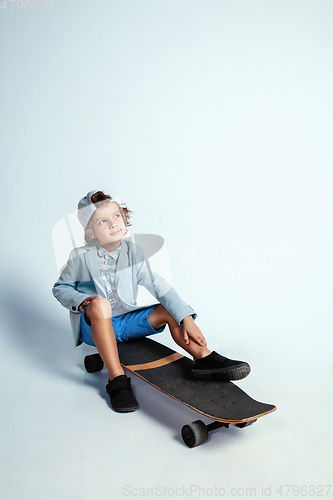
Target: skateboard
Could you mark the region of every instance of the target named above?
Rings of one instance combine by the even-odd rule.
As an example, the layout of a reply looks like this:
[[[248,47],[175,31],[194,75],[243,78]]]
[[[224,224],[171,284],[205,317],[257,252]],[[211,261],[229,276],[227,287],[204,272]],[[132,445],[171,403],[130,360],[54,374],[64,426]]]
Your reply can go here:
[[[208,438],[208,433],[213,430],[233,424],[241,428],[251,425],[259,418],[276,410],[275,406],[254,400],[235,384],[228,381],[195,379],[190,371],[195,362],[187,357],[152,339],[146,337],[142,339],[118,343],[119,358],[122,366],[164,393],[191,408],[214,422],[207,425],[199,419],[182,427],[181,433],[184,443],[191,448],[204,443]],[[104,365],[99,353],[86,356],[84,361],[85,367],[88,372],[100,371]]]

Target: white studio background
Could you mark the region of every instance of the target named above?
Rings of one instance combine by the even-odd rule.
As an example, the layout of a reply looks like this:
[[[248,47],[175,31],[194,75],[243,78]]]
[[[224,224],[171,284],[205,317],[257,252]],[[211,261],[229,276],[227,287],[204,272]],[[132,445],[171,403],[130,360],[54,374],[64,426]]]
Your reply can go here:
[[[332,477],[331,428],[332,396],[332,171],[333,5],[332,1],[274,0],[178,0],[70,1],[24,3],[2,2],[0,12],[1,68],[1,209],[3,226],[1,252],[1,348],[2,402],[1,493],[3,500],[103,499],[159,496],[222,496],[245,497],[247,488],[255,488],[256,496],[283,498],[287,492],[285,485],[308,488],[302,492],[326,495]],[[52,297],[51,288],[59,275],[52,242],[52,229],[63,217],[74,212],[79,199],[92,189],[104,189],[117,196],[134,212],[132,232],[162,235],[175,289],[198,313],[197,322],[212,348],[229,357],[249,360],[253,372],[238,385],[256,399],[277,405],[278,410],[247,429],[216,430],[205,445],[190,451],[181,441],[178,430],[198,415],[132,377],[141,410],[129,415],[119,415],[111,411],[105,390],[108,373],[86,374],[82,364],[84,355],[93,351],[85,345],[74,350],[67,312]],[[167,329],[157,340],[173,345]]]

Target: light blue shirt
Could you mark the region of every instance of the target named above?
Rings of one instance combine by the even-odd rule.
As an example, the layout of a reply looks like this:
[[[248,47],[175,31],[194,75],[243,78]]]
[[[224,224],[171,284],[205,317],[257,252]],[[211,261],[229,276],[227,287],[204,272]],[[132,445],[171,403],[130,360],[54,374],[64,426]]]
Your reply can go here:
[[[112,316],[114,317],[128,312],[122,305],[116,290],[114,282],[115,282],[116,266],[121,247],[119,247],[115,250],[109,253],[105,248],[98,244],[97,248],[98,264],[100,273],[107,293],[107,297],[110,302],[112,310]]]

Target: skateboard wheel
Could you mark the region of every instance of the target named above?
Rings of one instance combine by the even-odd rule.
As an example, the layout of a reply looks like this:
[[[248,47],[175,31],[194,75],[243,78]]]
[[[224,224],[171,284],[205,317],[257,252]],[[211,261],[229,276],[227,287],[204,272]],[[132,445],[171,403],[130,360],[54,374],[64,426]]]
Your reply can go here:
[[[104,365],[99,353],[98,353],[91,355],[87,355],[84,359],[84,365],[87,372],[91,373],[100,371],[103,369]]]
[[[181,430],[182,438],[186,445],[191,448],[202,444],[207,441],[208,437],[208,430],[206,425],[200,419],[189,424],[184,425]]]
[[[246,427],[250,425],[251,425],[257,421],[257,419],[247,422],[236,424],[237,427],[242,428]]]

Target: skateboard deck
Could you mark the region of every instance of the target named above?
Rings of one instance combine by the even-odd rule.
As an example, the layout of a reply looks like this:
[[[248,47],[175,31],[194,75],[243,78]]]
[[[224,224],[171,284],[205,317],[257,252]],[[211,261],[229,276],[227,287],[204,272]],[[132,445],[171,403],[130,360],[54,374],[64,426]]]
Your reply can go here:
[[[143,339],[120,343],[118,345],[119,358],[122,366],[169,396],[188,406],[199,413],[222,425],[214,425],[211,429],[230,424],[236,424],[240,427],[244,427],[254,422],[259,418],[276,410],[276,406],[256,401],[249,396],[233,382],[217,380],[205,380],[195,379],[192,375],[191,370],[195,362],[183,355],[145,336]]]
[[[122,366],[164,393],[180,402],[213,421],[211,424],[205,425],[202,421],[198,420],[182,427],[182,436],[185,443],[190,447],[198,446],[208,439],[208,432],[221,427],[229,427],[229,424],[234,424],[239,427],[245,427],[252,424],[259,418],[276,410],[276,406],[254,400],[235,384],[229,381],[195,379],[190,371],[194,365],[194,361],[162,344],[147,337],[141,339],[118,343],[119,358]],[[101,370],[103,366],[103,362],[98,354],[86,356],[85,363],[87,371],[91,372]]]

